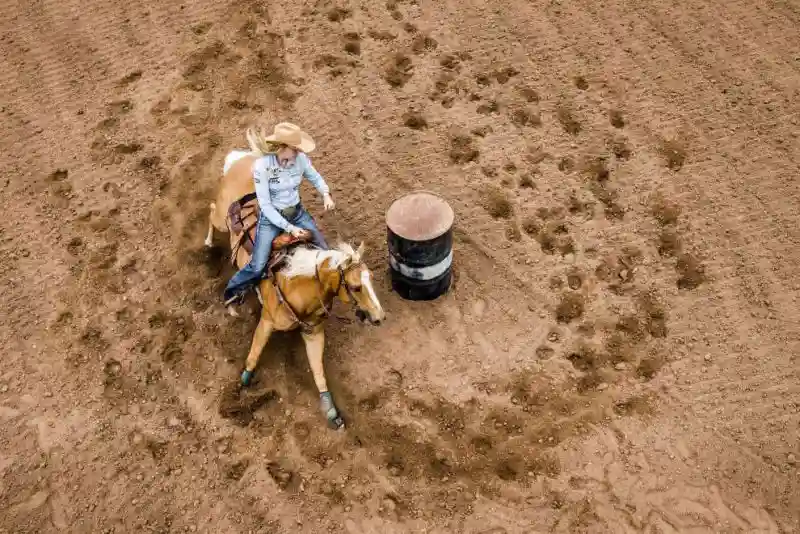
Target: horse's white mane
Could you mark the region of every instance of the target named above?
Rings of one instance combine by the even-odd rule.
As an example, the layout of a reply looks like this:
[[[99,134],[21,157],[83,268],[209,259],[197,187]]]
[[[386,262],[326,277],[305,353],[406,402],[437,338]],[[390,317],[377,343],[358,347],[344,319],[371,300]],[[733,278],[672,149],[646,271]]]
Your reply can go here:
[[[339,243],[335,248],[328,250],[322,250],[301,246],[296,248],[292,251],[287,259],[287,267],[281,271],[287,278],[291,278],[307,276],[312,277],[316,275],[318,267],[322,265],[326,260],[330,260],[331,267],[337,268],[338,267],[360,262],[361,258],[357,251],[348,243]]]

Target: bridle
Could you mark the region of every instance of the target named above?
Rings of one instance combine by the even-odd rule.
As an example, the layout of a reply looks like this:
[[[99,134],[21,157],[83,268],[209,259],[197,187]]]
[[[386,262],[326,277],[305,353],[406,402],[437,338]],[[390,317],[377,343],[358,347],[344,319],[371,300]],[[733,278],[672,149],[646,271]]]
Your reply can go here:
[[[300,319],[295,311],[285,298],[276,278],[273,283],[278,297],[279,303],[285,305],[293,320],[301,325],[301,328],[304,333],[309,334],[326,318],[330,316],[331,310],[322,299],[321,294],[316,295],[322,307],[323,313],[321,320],[315,324],[309,323]],[[358,304],[353,291],[346,279],[346,273],[355,266],[351,264],[348,268],[336,267],[339,274],[339,283],[334,293],[334,297],[339,294],[343,285],[353,305]],[[319,270],[319,265],[317,262],[315,277],[321,288],[324,289]],[[333,300],[331,298],[331,308]]]

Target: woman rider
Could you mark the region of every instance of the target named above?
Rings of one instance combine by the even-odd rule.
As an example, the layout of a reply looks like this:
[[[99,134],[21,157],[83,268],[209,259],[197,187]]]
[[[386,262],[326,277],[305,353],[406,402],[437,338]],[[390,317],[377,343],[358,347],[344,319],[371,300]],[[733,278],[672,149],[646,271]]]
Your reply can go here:
[[[307,154],[315,149],[315,141],[293,123],[284,122],[276,125],[272,135],[266,137],[253,131],[247,133],[252,147],[259,149],[264,155],[253,163],[253,173],[256,194],[260,209],[253,249],[250,261],[231,278],[224,292],[223,298],[226,306],[240,303],[246,291],[259,282],[268,263],[273,239],[285,231],[296,237],[302,237],[306,231],[311,232],[313,244],[323,249],[328,249],[328,245],[312,217],[302,205],[299,193],[299,187],[304,177],[308,179],[322,196],[325,211],[332,210],[335,205],[326,182],[313,166]]]

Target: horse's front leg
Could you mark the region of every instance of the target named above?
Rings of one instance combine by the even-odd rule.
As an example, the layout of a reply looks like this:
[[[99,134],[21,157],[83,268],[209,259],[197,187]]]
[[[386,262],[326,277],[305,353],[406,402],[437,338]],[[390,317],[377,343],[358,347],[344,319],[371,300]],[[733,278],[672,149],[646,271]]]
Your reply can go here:
[[[261,354],[273,330],[274,326],[271,320],[265,317],[263,313],[257,326],[251,343],[251,347],[246,362],[246,366],[241,376],[241,382],[244,387],[249,385]]]
[[[320,407],[327,420],[328,424],[332,429],[339,430],[344,429],[345,423],[343,418],[336,408],[331,394],[328,389],[324,368],[323,358],[325,338],[323,325],[319,325],[313,332],[309,333],[303,332],[302,335],[305,343],[307,355],[314,379],[320,395]]]

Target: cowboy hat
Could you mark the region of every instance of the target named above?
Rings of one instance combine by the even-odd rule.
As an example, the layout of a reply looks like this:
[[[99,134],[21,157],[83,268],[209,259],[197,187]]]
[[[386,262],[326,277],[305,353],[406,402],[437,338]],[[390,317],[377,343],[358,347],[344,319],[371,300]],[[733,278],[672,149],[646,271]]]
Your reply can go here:
[[[275,125],[272,135],[263,138],[266,142],[283,144],[299,150],[305,153],[311,153],[315,148],[315,141],[306,133],[300,129],[297,125],[287,122],[282,122]]]

